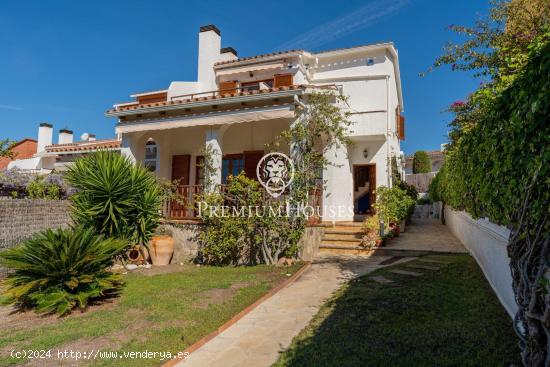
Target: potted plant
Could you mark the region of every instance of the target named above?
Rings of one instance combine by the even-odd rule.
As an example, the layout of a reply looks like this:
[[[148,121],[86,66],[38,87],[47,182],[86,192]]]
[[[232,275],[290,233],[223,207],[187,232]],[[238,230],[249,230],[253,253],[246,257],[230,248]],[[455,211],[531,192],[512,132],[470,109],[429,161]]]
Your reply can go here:
[[[171,235],[171,231],[164,226],[159,226],[155,232],[155,234],[152,238],[149,243],[149,254],[151,258],[153,265],[158,266],[164,266],[169,264],[173,254],[174,250],[174,241]]]
[[[362,240],[362,245],[369,248],[378,247],[382,245],[382,240],[380,237],[380,221],[378,215],[372,215],[367,217],[364,221],[362,226],[364,233]]]

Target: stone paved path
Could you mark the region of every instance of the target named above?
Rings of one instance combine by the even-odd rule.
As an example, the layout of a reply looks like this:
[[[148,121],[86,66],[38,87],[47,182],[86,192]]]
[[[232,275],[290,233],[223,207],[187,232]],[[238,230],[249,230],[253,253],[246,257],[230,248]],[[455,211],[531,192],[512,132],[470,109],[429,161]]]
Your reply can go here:
[[[408,250],[431,251],[450,253],[466,253],[468,252],[456,237],[454,237],[447,227],[433,220],[427,220],[413,219],[412,224],[406,225],[405,232],[398,237],[391,240],[386,248],[397,250]]]
[[[380,256],[364,257],[326,256],[321,258],[308,269],[299,279],[276,294],[261,304],[225,331],[195,351],[185,360],[179,362],[176,366],[191,367],[215,367],[252,366],[257,367],[270,366],[277,360],[279,352],[289,346],[293,337],[299,333],[310,321],[322,305],[342,283],[348,280],[375,270],[381,267],[380,263],[389,258]]]

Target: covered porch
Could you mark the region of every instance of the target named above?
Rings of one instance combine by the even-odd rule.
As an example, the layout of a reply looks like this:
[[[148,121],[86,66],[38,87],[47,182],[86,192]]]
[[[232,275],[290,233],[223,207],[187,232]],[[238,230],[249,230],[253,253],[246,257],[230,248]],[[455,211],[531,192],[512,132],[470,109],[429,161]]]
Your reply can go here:
[[[264,113],[265,119],[257,115],[255,120],[243,121],[242,115],[230,123],[218,124],[219,120],[210,117],[210,124],[197,124],[197,121],[189,126],[169,127],[161,130],[158,123],[122,132],[122,152],[136,162],[142,164],[164,179],[177,182],[177,194],[181,201],[164,203],[163,214],[167,219],[182,220],[197,219],[194,200],[204,189],[204,156],[206,151],[210,152],[215,171],[212,179],[214,184],[224,186],[229,176],[244,172],[248,177],[256,179],[256,167],[259,161],[282,132],[288,128],[294,117],[293,113],[283,116],[279,113]],[[277,147],[277,151],[288,154],[289,148],[285,143]]]

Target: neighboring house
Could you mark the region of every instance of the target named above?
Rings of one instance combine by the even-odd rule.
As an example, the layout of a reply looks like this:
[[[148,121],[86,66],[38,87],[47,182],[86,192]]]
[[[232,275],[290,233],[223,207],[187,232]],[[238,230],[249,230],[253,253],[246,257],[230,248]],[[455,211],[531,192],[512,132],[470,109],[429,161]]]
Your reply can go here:
[[[215,182],[223,184],[229,175],[243,171],[254,178],[257,163],[266,151],[266,144],[271,143],[278,134],[288,128],[296,118],[296,109],[309,93],[329,89],[349,97],[349,111],[354,122],[349,135],[354,144],[351,148],[339,147],[328,153],[327,158],[336,164],[326,168],[323,173],[324,190],[322,199],[324,208],[341,208],[323,215],[323,219],[329,221],[353,220],[353,207],[358,214],[369,211],[376,186],[391,185],[389,157],[397,157],[400,172],[404,164],[399,140],[404,139],[403,103],[397,51],[392,43],[382,43],[313,53],[305,50],[292,50],[240,58],[232,47],[221,47],[221,33],[214,25],[200,27],[198,53],[198,81],[174,81],[166,89],[132,95],[134,101],[115,105],[105,114],[117,118],[116,132],[122,139],[122,153],[147,166],[158,175],[170,179],[179,179],[184,190],[197,190],[202,181],[201,159],[206,146],[214,149]],[[281,151],[288,154],[288,147],[282,147]]]
[[[431,161],[431,172],[438,172],[441,168],[443,164],[444,160],[444,151],[442,150],[440,151],[426,151]],[[405,174],[413,174],[413,155],[411,155],[406,157],[405,164]]]
[[[37,141],[33,139],[27,138],[15,143],[11,149],[11,151],[13,154],[13,158],[5,157],[0,157],[0,170],[3,170],[7,168],[9,163],[15,160],[20,159],[25,159],[33,156],[37,151]]]
[[[70,163],[80,156],[99,150],[120,150],[120,140],[116,139],[100,140],[96,140],[94,134],[83,134],[84,141],[73,142],[73,131],[65,129],[59,129],[58,144],[52,144],[53,136],[53,126],[48,123],[41,123],[39,127],[38,138],[36,145],[35,153],[29,157],[24,159],[16,159],[9,163],[8,168],[16,168],[27,171],[31,171],[43,173],[48,173],[52,171],[64,171]]]

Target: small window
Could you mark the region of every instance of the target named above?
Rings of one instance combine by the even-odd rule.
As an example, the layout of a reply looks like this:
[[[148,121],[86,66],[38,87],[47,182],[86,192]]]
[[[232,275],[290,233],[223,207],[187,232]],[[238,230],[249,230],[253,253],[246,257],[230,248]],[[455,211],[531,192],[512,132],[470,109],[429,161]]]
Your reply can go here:
[[[156,142],[153,139],[149,138],[145,146],[145,155],[144,164],[146,168],[152,172],[155,172],[157,168],[157,159],[158,151]]]
[[[368,58],[367,61],[367,66],[371,66],[374,65],[374,58]]]
[[[236,154],[232,155],[228,155],[223,158],[222,163],[222,184],[226,184],[229,176],[236,176],[240,174],[244,169],[244,159],[242,154]]]

